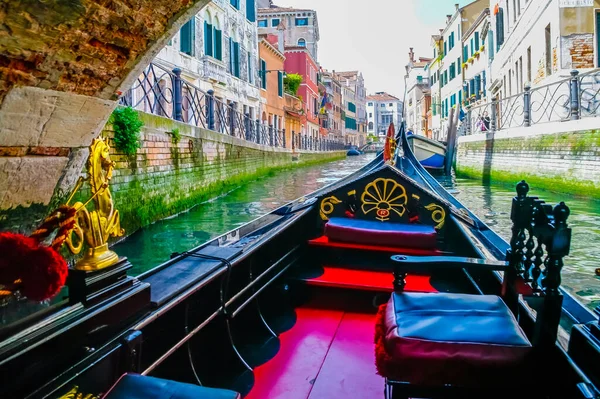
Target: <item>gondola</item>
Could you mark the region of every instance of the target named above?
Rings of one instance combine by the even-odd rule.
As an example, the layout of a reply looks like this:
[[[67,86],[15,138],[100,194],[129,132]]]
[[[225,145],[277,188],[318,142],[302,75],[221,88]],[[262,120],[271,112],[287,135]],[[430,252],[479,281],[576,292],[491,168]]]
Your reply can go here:
[[[388,139],[385,151],[353,174],[187,252],[173,254],[169,261],[137,277],[125,276],[127,260],[96,274],[70,278],[70,304],[2,338],[0,349],[1,398],[104,397],[108,399],[135,398],[491,398],[598,398],[600,351],[597,317],[560,288],[560,272],[570,246],[569,209],[563,202],[554,207],[533,196],[525,182],[518,183],[512,211],[513,237],[508,244],[444,189],[415,159],[402,126],[395,140]],[[570,332],[566,346],[559,338]]]
[[[439,142],[420,135],[410,134],[407,138],[414,154],[418,161],[426,168],[430,170],[441,170],[445,167],[446,150],[446,146]]]

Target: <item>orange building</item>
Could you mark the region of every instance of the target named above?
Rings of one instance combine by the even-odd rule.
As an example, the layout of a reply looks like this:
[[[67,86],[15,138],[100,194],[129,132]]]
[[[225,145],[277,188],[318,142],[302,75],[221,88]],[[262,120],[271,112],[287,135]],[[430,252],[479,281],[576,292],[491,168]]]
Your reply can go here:
[[[276,131],[282,131],[285,127],[285,97],[283,80],[285,55],[278,48],[278,38],[274,35],[259,35],[259,67],[261,94],[261,104],[260,119],[263,124],[270,126]],[[291,148],[290,138],[286,137],[285,143],[287,148]]]
[[[307,120],[304,110],[304,105],[300,99],[285,92],[285,121],[286,141],[286,146],[295,150],[299,149],[301,146],[299,136],[304,132]],[[293,138],[295,144],[292,146],[287,145],[287,143],[291,143]]]

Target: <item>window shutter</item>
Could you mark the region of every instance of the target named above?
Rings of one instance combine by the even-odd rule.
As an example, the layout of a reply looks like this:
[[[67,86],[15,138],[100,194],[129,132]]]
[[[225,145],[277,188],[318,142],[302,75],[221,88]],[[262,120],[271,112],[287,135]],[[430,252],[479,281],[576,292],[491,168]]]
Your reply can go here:
[[[260,61],[260,65],[261,73],[260,71],[261,83],[261,87],[266,90],[267,89],[266,72],[266,62],[263,60]]]
[[[492,31],[489,31],[487,36],[488,40],[488,46],[487,44],[488,53],[488,57],[491,62],[494,58],[494,54],[495,50],[493,40],[494,42],[494,36]]]
[[[484,98],[486,95],[486,72],[484,69],[482,72],[482,78],[483,94]]]
[[[471,38],[470,43],[470,56],[473,56],[474,52],[475,52],[474,47],[474,40],[475,39]]]
[[[215,29],[215,52],[214,57],[217,59],[222,61],[223,57],[222,56],[222,31],[217,29]]]
[[[247,18],[250,22],[254,22],[256,21],[255,0],[246,0],[246,10]]]
[[[239,43],[235,42],[233,42],[234,54],[234,75],[239,78],[240,76],[240,62],[239,47]]]
[[[181,27],[180,34],[180,51],[189,55],[193,55],[193,33],[194,31],[193,26],[194,22],[194,18],[193,18]]]
[[[278,93],[279,97],[283,97],[283,76],[282,72],[279,71],[277,72],[278,76]]]
[[[205,55],[210,56],[214,56],[214,52],[213,50],[214,46],[213,41],[214,43],[213,30],[213,26],[205,21],[204,24],[205,51]]]
[[[504,23],[503,12],[503,8],[500,8],[496,17],[497,40],[497,48],[498,50],[503,43],[504,41]]]
[[[475,32],[475,51],[479,51],[480,46],[479,43],[479,32]]]
[[[469,57],[468,56],[468,47],[466,44],[463,48],[463,62],[466,63]]]
[[[461,61],[460,56],[457,60],[457,71],[460,75],[461,71]]]
[[[234,75],[234,58],[233,45],[233,41],[231,37],[229,37],[229,70],[230,74]]]
[[[248,81],[249,83],[253,83],[253,80],[252,75],[253,77],[252,70],[251,53],[249,50],[247,53],[248,77]]]

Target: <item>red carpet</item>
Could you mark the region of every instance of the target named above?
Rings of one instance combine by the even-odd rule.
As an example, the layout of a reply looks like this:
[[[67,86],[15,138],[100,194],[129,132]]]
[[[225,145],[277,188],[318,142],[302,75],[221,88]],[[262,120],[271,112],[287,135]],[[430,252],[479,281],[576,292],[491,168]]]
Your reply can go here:
[[[408,255],[426,255],[430,256],[443,254],[445,252],[435,249],[432,250],[428,249],[418,249],[394,247],[376,246],[350,243],[338,242],[331,242],[328,237],[324,236],[320,237],[309,241],[310,245],[338,248],[351,249],[358,249],[372,251],[385,252]]]
[[[318,277],[306,280],[308,284],[312,285],[337,287],[364,290],[393,292],[393,275],[391,272],[375,271],[367,271],[324,266],[324,274]],[[406,284],[405,291],[430,292],[437,292],[430,284],[430,276],[410,275],[406,279]]]
[[[280,350],[271,361],[255,369],[255,385],[245,399],[263,399],[374,398],[383,397],[384,379],[376,374],[373,342],[375,315],[349,312],[303,307],[296,309],[297,321],[294,327],[280,336],[281,344]]]

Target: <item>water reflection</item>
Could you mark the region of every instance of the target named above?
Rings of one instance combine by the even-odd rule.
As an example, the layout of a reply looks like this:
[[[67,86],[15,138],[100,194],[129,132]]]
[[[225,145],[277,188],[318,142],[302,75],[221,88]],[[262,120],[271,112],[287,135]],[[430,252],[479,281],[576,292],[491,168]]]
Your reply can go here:
[[[184,251],[267,213],[280,206],[348,175],[372,159],[374,155],[356,156],[333,163],[279,173],[275,176],[267,177],[236,189],[215,199],[199,205],[190,211],[169,219],[158,222],[134,234],[125,241],[115,246],[115,250],[121,255],[128,257],[134,266],[133,275],[141,273],[167,260],[171,253]],[[571,209],[570,225],[573,229],[571,254],[565,261],[566,265],[563,274],[563,285],[590,306],[600,304],[600,280],[593,275],[600,255],[600,202],[539,191],[532,187],[532,195],[538,195],[549,203],[565,200]],[[505,239],[510,239],[510,210],[514,189],[510,187],[484,185],[479,181],[459,179],[442,181],[449,191]]]

